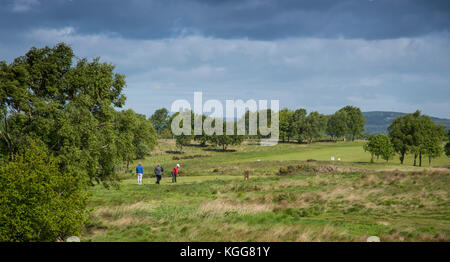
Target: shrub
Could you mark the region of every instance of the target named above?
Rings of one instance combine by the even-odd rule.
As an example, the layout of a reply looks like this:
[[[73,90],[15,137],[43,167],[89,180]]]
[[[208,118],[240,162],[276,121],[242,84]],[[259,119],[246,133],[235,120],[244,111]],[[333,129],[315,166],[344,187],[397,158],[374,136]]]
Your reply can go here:
[[[86,219],[85,211],[87,195],[79,178],[69,173],[61,172],[58,159],[48,154],[46,150],[35,145],[31,145],[24,153],[17,155],[13,161],[0,168],[0,241],[49,241],[62,240],[69,235],[78,235]]]
[[[287,168],[283,167],[280,167],[279,172],[278,174],[281,175],[287,175],[289,173]]]
[[[287,166],[288,172],[294,172],[295,170],[296,169],[292,166],[288,166],[288,168]]]

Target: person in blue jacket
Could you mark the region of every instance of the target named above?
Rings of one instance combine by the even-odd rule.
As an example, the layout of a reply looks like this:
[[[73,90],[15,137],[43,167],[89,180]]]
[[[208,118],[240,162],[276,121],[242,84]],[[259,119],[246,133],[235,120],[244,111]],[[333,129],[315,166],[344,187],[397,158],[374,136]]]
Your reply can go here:
[[[138,185],[142,185],[143,169],[142,165],[140,162],[136,168],[137,179],[137,183]]]

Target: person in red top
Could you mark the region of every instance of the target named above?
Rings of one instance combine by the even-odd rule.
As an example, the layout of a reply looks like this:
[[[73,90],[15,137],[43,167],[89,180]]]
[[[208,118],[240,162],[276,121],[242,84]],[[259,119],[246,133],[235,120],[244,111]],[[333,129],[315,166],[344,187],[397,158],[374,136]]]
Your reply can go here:
[[[178,175],[178,170],[180,166],[181,165],[177,164],[176,165],[172,171],[172,183],[177,183],[176,178]]]

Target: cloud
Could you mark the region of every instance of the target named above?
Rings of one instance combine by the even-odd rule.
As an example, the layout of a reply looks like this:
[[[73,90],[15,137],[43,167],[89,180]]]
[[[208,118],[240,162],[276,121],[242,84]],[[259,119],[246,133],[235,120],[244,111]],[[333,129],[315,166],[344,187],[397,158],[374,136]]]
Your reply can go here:
[[[77,56],[91,58],[99,56],[105,61],[116,65],[116,71],[127,75],[127,106],[147,115],[160,107],[170,108],[171,102],[177,99],[193,99],[193,91],[204,91],[204,99],[269,99],[280,99],[280,105],[294,109],[301,107],[326,113],[332,113],[341,107],[350,104],[361,107],[363,111],[388,110],[410,112],[414,109],[421,109],[425,113],[439,117],[450,117],[450,74],[450,35],[446,33],[431,34],[424,36],[381,40],[305,37],[274,40],[226,39],[196,35],[150,40],[128,39],[118,35],[80,33],[75,27],[65,27],[57,29],[37,29],[21,35],[21,45],[7,46],[0,44],[0,57],[23,55],[30,47],[30,43],[38,46],[53,45],[61,41],[71,44]]]
[[[25,12],[30,10],[37,5],[41,4],[40,3],[39,0],[14,0],[13,2],[12,11],[15,12]]]
[[[375,1],[353,0],[321,0],[307,1],[287,0],[283,1],[269,0],[260,1],[250,0],[207,1],[203,0],[130,1],[108,0],[96,0],[94,5],[91,0],[66,1],[60,0],[3,0],[14,5],[12,12],[0,10],[0,32],[14,32],[46,27],[75,27],[83,34],[114,33],[126,38],[141,39],[158,39],[199,34],[215,38],[230,39],[246,38],[258,40],[268,40],[294,37],[338,38],[384,39],[421,36],[436,32],[447,32],[450,27],[450,4],[448,0],[435,0],[431,1],[417,0],[379,0]]]

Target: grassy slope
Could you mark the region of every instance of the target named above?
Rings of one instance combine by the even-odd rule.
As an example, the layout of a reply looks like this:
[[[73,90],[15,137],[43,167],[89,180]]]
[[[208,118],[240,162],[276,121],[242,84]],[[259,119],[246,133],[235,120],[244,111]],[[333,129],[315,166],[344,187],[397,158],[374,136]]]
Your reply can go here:
[[[236,152],[217,152],[210,148],[190,147],[181,155],[165,152],[175,150],[173,141],[161,141],[159,146],[143,164],[146,172],[150,172],[155,163],[161,163],[166,169],[161,186],[154,185],[154,179],[144,174],[144,186],[136,186],[134,174],[124,174],[120,188],[107,190],[100,186],[93,187],[90,206],[92,210],[91,222],[82,239],[94,241],[306,241],[360,241],[371,235],[381,236],[382,240],[406,240],[419,241],[450,240],[449,172],[442,169],[417,168],[409,166],[401,167],[394,161],[387,166],[384,161],[368,165],[369,155],[361,150],[362,143],[319,143],[311,145],[281,144],[274,147],[261,147],[252,143],[233,148]],[[175,163],[181,163],[182,176],[177,185],[171,185],[168,172]],[[307,166],[296,170],[290,176],[275,175],[281,166]],[[308,167],[332,165],[339,167],[338,172],[318,173]],[[433,161],[433,165],[450,167],[450,158],[443,157]],[[305,164],[306,159],[327,160],[333,155],[342,158],[341,162],[322,161]],[[242,181],[242,170],[251,170],[250,181]],[[175,161],[172,157],[182,157],[200,155],[205,157]],[[391,171],[394,169],[406,169],[410,171]]]

